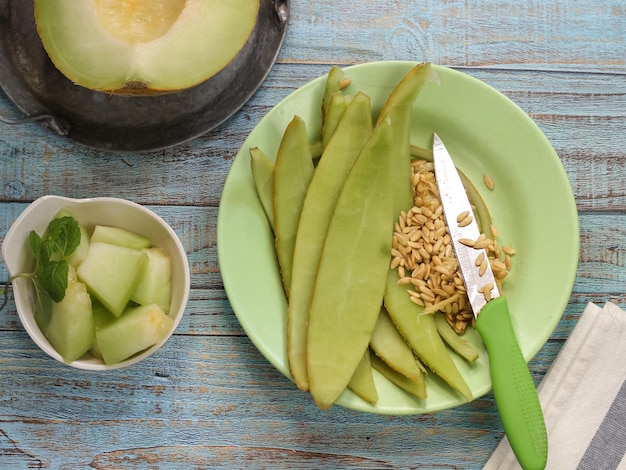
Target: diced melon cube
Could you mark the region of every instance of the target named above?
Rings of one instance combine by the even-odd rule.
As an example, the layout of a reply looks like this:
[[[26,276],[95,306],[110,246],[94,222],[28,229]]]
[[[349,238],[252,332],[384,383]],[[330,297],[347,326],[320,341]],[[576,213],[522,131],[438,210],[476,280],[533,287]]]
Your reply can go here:
[[[103,360],[102,354],[100,350],[97,340],[93,342],[92,346],[89,351],[93,357],[98,359]]]
[[[167,314],[170,310],[172,285],[171,278],[172,274],[171,261],[168,255],[161,249],[156,247],[143,250],[148,256],[148,263],[143,275],[135,291],[132,295],[130,300],[141,305],[147,305],[155,303]]]
[[[96,330],[104,327],[108,325],[114,321],[118,318],[110,313],[108,309],[102,304],[96,300],[92,300],[92,310],[93,314],[94,326]]]
[[[89,234],[86,228],[82,225],[79,226],[81,233],[81,240],[79,245],[76,250],[66,257],[67,262],[76,269],[80,265],[85,258],[89,249],[90,243]]]
[[[60,303],[52,302],[51,317],[43,332],[54,349],[62,356],[63,360],[69,363],[79,358],[91,348],[95,340],[95,334],[91,299],[84,284],[78,281],[74,268],[69,266],[68,285],[63,299]]]
[[[86,284],[89,292],[109,310],[113,315],[118,316],[123,312],[132,294],[135,290],[144,272],[148,257],[144,252],[124,247],[92,241],[87,256],[77,269],[79,279]]]
[[[102,243],[106,243],[133,249],[139,250],[151,247],[151,241],[147,238],[133,232],[120,227],[115,227],[99,225],[95,225],[91,240],[92,243],[98,242]]]
[[[108,325],[118,318],[113,315],[99,302],[96,300],[92,301],[92,305],[93,319],[95,330],[96,331]],[[99,347],[98,341],[94,339],[93,345],[89,351],[93,356],[102,359],[102,354]],[[95,331],[94,334],[95,337]]]
[[[160,309],[157,304],[135,307],[129,309],[113,322],[96,330],[96,336],[99,348],[105,363],[109,365],[118,363],[154,345],[166,337],[173,326],[173,320]]]

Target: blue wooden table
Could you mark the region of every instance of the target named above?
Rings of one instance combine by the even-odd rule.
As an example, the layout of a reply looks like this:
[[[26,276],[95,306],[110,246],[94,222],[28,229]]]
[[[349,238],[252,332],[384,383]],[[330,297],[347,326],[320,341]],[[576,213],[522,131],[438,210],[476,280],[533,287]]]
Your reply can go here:
[[[36,347],[20,324],[12,300],[0,316],[0,468],[362,468],[479,469],[503,436],[492,393],[461,407],[427,415],[398,417],[364,414],[338,407],[322,412],[264,359],[241,329],[224,292],[217,260],[216,227],[220,196],[230,165],[245,137],[270,109],[293,90],[328,71],[330,66],[394,59],[429,61],[457,69],[484,81],[516,102],[540,127],[556,149],[571,181],[579,213],[581,236],[580,262],[572,295],[561,320],[550,339],[530,364],[534,379],[539,383],[567,338],[587,302],[626,304],[626,2],[615,0],[495,0],[459,1],[292,0],[289,29],[277,62],[266,81],[245,106],[223,125],[192,141],[154,154],[116,154],[87,149],[34,124],[15,126],[0,125],[0,238],[31,200],[50,193],[72,197],[117,196],[144,203],[170,222],[186,247],[192,271],[190,303],[178,331],[160,352],[135,367],[107,373],[85,372],[69,368],[49,358]],[[0,93],[0,114],[11,117],[20,114]],[[0,276],[5,281],[6,270],[2,264]]]

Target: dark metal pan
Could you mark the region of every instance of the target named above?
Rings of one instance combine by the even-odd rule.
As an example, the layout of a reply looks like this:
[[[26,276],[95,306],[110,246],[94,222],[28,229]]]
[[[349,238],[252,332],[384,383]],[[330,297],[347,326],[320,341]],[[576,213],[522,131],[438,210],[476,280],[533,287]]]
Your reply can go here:
[[[287,27],[289,12],[289,0],[262,0],[256,25],[246,44],[230,64],[210,79],[196,86],[179,92],[148,96],[132,95],[117,95],[89,90],[72,83],[55,68],[42,46],[34,21],[33,2],[29,0],[0,0],[0,88],[25,116],[13,120],[0,117],[0,121],[7,123],[37,121],[43,126],[76,142],[89,147],[108,151],[131,152],[147,152],[167,148],[202,135],[225,121],[244,105],[265,79],[274,64],[283,42]]]

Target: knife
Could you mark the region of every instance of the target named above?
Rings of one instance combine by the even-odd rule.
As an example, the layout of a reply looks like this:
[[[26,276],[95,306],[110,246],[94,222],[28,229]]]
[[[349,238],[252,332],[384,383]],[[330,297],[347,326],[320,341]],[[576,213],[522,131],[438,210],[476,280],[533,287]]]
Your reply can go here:
[[[542,410],[532,378],[515,336],[506,299],[499,291],[489,263],[485,272],[480,273],[475,261],[482,252],[486,260],[485,250],[467,246],[463,239],[476,240],[480,234],[475,218],[468,224],[456,222],[459,215],[466,211],[473,215],[472,208],[457,170],[446,148],[438,135],[434,133],[433,148],[435,175],[439,189],[444,214],[472,309],[476,320],[476,329],[482,338],[488,352],[491,376],[496,403],[506,435],[518,461],[524,470],[544,469],[547,461],[547,435]]]

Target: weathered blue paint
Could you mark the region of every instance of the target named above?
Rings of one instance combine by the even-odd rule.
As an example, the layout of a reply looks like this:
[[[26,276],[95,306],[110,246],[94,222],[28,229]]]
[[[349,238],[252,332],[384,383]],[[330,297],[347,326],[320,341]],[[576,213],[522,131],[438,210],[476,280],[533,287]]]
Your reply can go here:
[[[0,468],[9,468],[175,468],[244,467],[257,468],[481,468],[503,435],[492,395],[458,408],[426,416],[390,417],[361,414],[336,407],[324,413],[265,361],[239,327],[224,293],[217,260],[216,239],[217,210],[224,181],[237,150],[261,117],[291,91],[328,71],[330,65],[394,59],[426,60],[457,68],[488,83],[512,99],[534,119],[553,144],[571,180],[580,215],[581,258],[573,294],[556,332],[530,365],[536,382],[543,377],[587,302],[603,303],[609,299],[626,306],[626,109],[626,4],[616,0],[501,0],[459,1],[292,0],[289,30],[279,60],[262,87],[234,117],[205,136],[171,149],[147,155],[109,154],[80,147],[33,124],[14,127],[0,124],[0,240],[27,203],[47,193],[73,197],[120,196],[148,205],[172,224],[187,249],[192,269],[192,292],[187,312],[174,338],[156,355],[131,369],[104,374],[81,372],[55,363],[36,348],[20,325],[12,301],[0,317]],[[16,118],[20,112],[0,93],[0,114]],[[6,280],[6,268],[0,264],[0,280]]]

